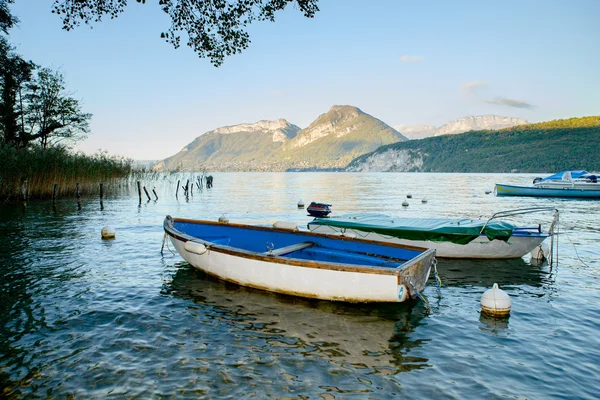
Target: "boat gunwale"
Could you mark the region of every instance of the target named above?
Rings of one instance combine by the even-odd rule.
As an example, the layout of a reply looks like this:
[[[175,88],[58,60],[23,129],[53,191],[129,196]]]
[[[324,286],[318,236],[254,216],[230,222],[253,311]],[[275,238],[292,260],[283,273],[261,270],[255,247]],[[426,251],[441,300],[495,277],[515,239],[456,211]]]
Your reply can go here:
[[[203,220],[198,220],[166,216],[163,225],[164,229],[167,234],[183,242],[192,241],[203,244],[209,244],[209,250],[242,258],[301,267],[339,271],[401,276],[405,270],[430,257],[435,257],[435,249],[392,243],[387,243],[383,246],[419,251],[422,253],[405,261],[394,268],[373,266],[349,266],[349,264],[321,261],[311,261],[280,256],[274,256],[263,253],[244,250],[234,247],[211,242],[190,235],[178,230],[174,226],[175,222],[192,223],[199,223],[218,226],[224,225],[254,230],[273,231],[290,234],[299,232],[285,229],[235,223],[226,223]],[[352,241],[381,246],[381,242],[337,235],[330,235],[301,231],[302,235],[345,241]]]

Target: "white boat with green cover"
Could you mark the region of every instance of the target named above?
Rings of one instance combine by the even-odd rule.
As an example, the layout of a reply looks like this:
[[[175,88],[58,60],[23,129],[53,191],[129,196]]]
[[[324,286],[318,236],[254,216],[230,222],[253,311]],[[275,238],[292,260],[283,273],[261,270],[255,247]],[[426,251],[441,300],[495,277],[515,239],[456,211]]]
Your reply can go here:
[[[436,256],[444,258],[499,259],[519,258],[535,249],[547,238],[551,236],[558,218],[558,211],[552,208],[536,208],[509,211],[498,213],[488,220],[460,218],[453,219],[443,218],[393,218],[387,215],[371,213],[349,214],[327,218],[316,218],[307,224],[310,231],[321,233],[336,234],[378,241],[410,245],[436,249]],[[543,232],[540,225],[528,227],[519,227],[505,221],[494,220],[498,217],[549,210],[555,211],[555,218],[548,232]]]

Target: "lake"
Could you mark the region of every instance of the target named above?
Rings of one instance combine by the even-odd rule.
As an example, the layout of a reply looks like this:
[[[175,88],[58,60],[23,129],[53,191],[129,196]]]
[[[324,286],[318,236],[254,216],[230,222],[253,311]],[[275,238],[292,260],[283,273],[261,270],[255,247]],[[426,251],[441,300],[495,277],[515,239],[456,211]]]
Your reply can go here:
[[[200,191],[196,188],[189,198],[174,196],[178,180],[195,180],[198,174],[151,175],[141,183],[150,190],[155,186],[159,201],[139,201],[134,184],[111,190],[100,208],[99,198],[83,199],[79,208],[75,199],[59,199],[54,207],[51,201],[30,201],[26,210],[20,204],[0,206],[0,270],[3,276],[0,285],[0,398],[276,398],[280,399],[451,398],[597,398],[600,385],[600,201],[499,197],[485,193],[497,183],[529,185],[536,174],[320,173],[214,173],[214,187]],[[222,282],[193,269],[167,245],[161,255],[164,216],[217,220],[223,214],[232,222],[265,224],[281,219],[304,224],[312,218],[296,206],[300,200],[331,203],[335,215],[347,212],[381,212],[397,216],[490,217],[494,212],[525,207],[555,207],[561,211],[558,264],[531,262],[528,256],[514,260],[490,261],[438,260],[438,271],[444,285],[438,298],[433,277],[424,293],[432,306],[399,304],[363,305],[302,299],[253,290]],[[480,298],[495,282],[512,297],[510,318],[494,319],[480,314]],[[515,223],[550,225],[552,213],[518,216]],[[116,240],[101,240],[100,231],[105,224],[116,228]]]

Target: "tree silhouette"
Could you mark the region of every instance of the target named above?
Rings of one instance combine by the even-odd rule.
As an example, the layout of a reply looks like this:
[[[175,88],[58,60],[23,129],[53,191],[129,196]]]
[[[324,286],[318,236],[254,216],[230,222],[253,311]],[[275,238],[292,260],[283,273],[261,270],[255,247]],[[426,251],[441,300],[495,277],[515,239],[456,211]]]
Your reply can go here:
[[[161,37],[178,49],[181,41],[181,32],[187,36],[187,44],[202,58],[209,58],[212,64],[217,67],[223,63],[225,57],[239,53],[248,47],[250,40],[245,27],[255,21],[275,21],[275,11],[283,10],[290,2],[299,8],[305,17],[312,18],[318,10],[318,0],[159,0],[158,4],[171,20],[171,27],[166,31],[161,33]],[[52,12],[61,16],[64,30],[71,30],[82,23],[89,24],[101,21],[102,17],[115,18],[125,10],[128,0],[55,0]],[[145,0],[135,0],[139,3],[145,3]]]

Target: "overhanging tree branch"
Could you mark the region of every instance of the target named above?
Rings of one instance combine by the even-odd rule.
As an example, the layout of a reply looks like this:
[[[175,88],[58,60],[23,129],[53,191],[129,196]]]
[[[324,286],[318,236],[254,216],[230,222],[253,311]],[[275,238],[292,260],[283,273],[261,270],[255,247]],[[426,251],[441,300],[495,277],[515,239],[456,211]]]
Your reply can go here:
[[[171,19],[171,27],[165,32],[161,32],[161,37],[176,48],[180,47],[181,34],[187,35],[187,44],[202,58],[209,58],[212,64],[218,67],[223,63],[225,57],[240,53],[249,46],[250,40],[245,27],[255,21],[275,21],[275,11],[283,10],[289,4],[295,4],[306,18],[313,18],[318,9],[318,0],[159,0],[159,5]],[[60,16],[63,22],[63,29],[71,30],[83,23],[88,24],[99,22],[106,16],[112,19],[118,17],[125,9],[128,0],[55,0],[52,11]],[[145,3],[145,0],[135,0],[139,3]]]

